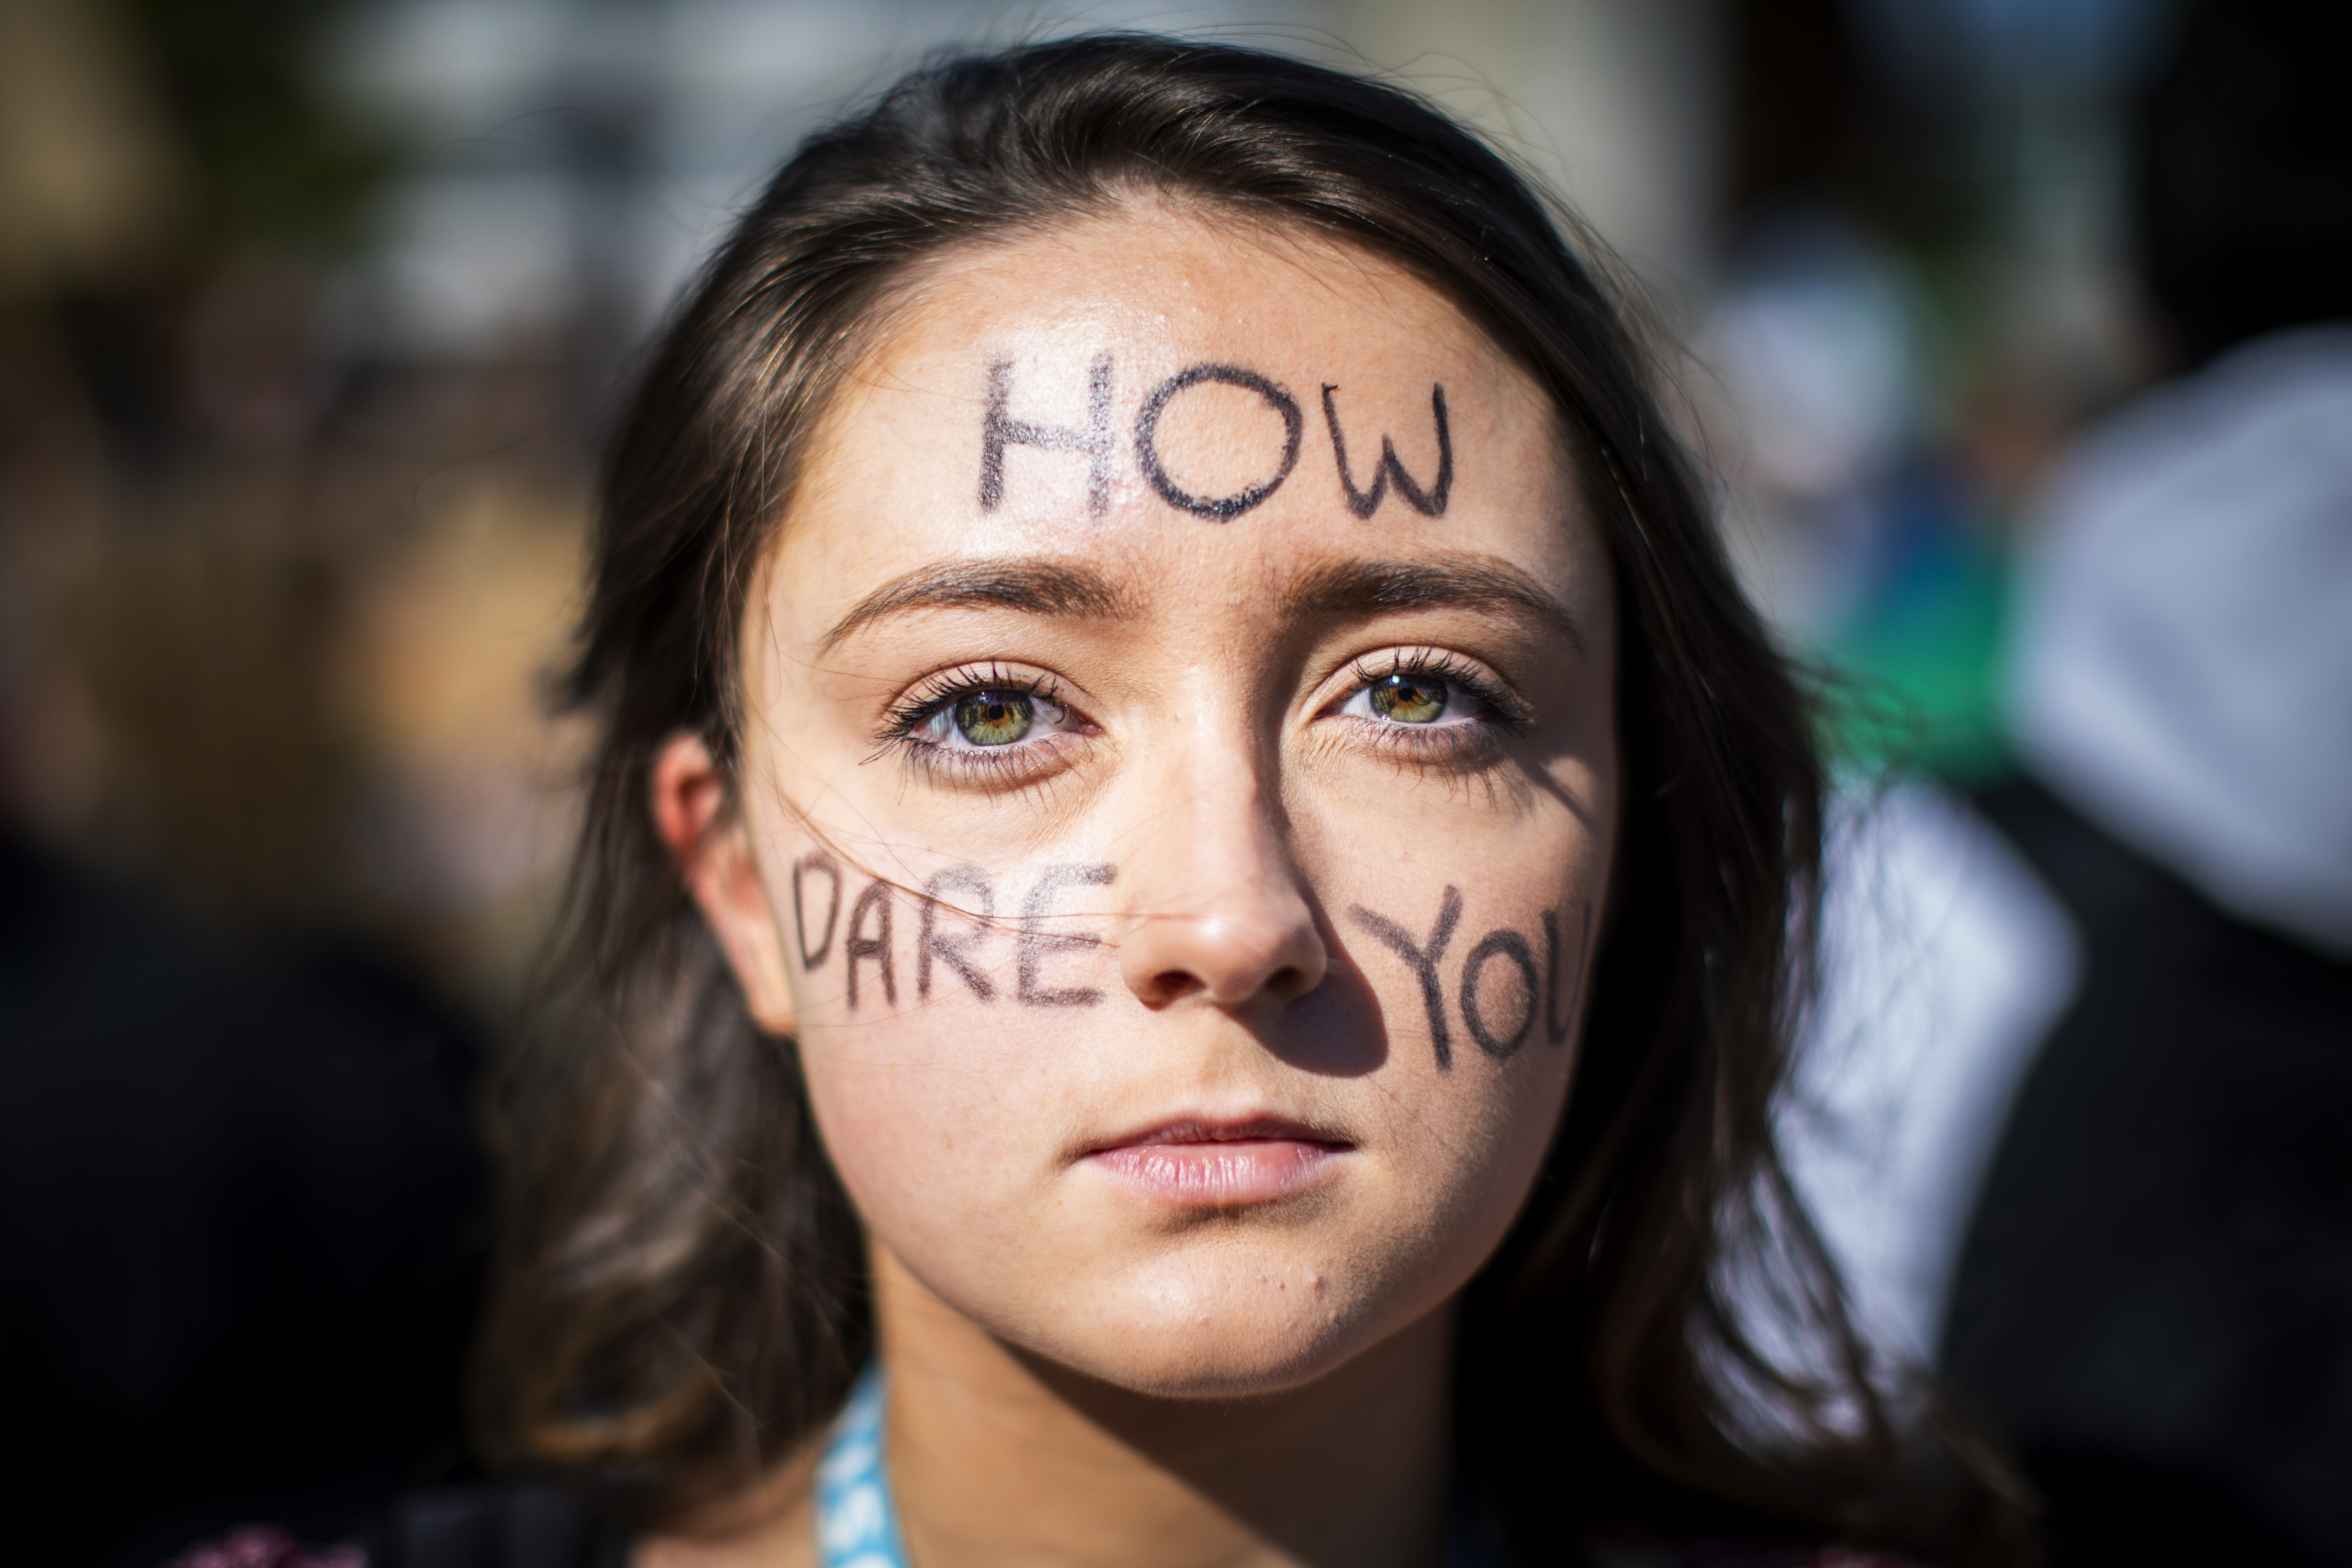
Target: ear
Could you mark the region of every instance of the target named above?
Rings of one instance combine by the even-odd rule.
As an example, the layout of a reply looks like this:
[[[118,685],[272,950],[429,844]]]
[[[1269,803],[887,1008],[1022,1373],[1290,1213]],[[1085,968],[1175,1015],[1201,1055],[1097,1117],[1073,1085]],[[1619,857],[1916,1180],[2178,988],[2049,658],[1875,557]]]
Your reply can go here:
[[[793,1033],[793,1019],[782,938],[751,849],[749,831],[740,813],[730,813],[727,781],[701,737],[682,731],[665,742],[652,770],[650,809],[658,833],[680,868],[689,891],[717,939],[742,990],[753,1020],[766,1032],[782,1035]]]

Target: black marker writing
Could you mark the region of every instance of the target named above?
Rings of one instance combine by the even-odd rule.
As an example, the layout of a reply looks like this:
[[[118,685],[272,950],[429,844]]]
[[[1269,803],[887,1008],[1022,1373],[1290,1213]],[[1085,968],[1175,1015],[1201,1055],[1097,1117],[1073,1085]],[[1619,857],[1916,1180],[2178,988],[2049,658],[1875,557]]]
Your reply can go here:
[[[916,983],[919,998],[929,997],[934,958],[954,973],[982,1001],[992,1000],[994,993],[991,980],[967,959],[968,951],[989,936],[988,923],[994,914],[993,885],[989,878],[975,868],[944,869],[929,879],[924,888],[916,962]],[[942,906],[939,896],[950,887],[978,896],[979,905],[974,925],[950,933],[936,928],[936,917]]]
[[[1088,373],[1088,426],[1053,426],[1009,416],[1011,360],[999,360],[991,365],[989,395],[984,419],[979,500],[983,510],[994,510],[1003,500],[1004,449],[1009,445],[1027,445],[1048,450],[1084,452],[1089,457],[1088,510],[1097,516],[1107,510],[1110,500],[1115,450],[1111,423],[1112,360],[1107,355],[1095,359]]]
[[[1109,885],[1115,879],[1116,868],[1107,864],[1049,867],[1042,873],[1024,901],[1017,951],[1017,998],[1025,1005],[1055,1006],[1090,1005],[1101,1001],[1102,992],[1092,987],[1046,988],[1039,984],[1039,972],[1045,957],[1053,952],[1097,947],[1100,939],[1093,935],[1049,933],[1045,929],[1055,895],[1066,887]]]
[[[793,865],[792,889],[797,938],[803,971],[811,971],[824,963],[829,955],[841,902],[843,881],[840,867],[829,854],[818,850],[800,857]],[[829,879],[829,895],[822,939],[813,952],[809,946],[803,900],[803,876],[810,872],[818,872]]]
[[[878,965],[886,1002],[896,1005],[892,946],[892,901],[890,886],[876,880],[862,892],[853,909],[844,942],[847,976],[847,1000],[853,1012],[858,1005],[858,967],[861,960],[871,959]],[[869,911],[877,911],[877,934],[870,939],[863,934]]]
[[[1454,474],[1446,403],[1442,384],[1433,385],[1433,406],[1440,460],[1434,484],[1425,492],[1409,474],[1397,455],[1391,437],[1382,435],[1381,456],[1368,489],[1358,489],[1350,473],[1346,444],[1334,403],[1335,384],[1322,387],[1322,404],[1333,445],[1339,479],[1351,510],[1360,518],[1370,518],[1381,503],[1391,482],[1407,503],[1424,516],[1438,516],[1445,511]]]
[[[1580,994],[1591,933],[1592,906],[1589,901],[1581,907],[1581,928],[1576,946],[1576,974],[1572,984],[1563,987],[1560,981],[1559,936],[1557,910],[1546,910],[1541,916],[1548,945],[1549,996],[1545,1012],[1545,1026],[1548,1041],[1555,1046],[1563,1042],[1575,1025],[1577,1015],[1572,1004]],[[1572,1003],[1565,1018],[1558,1015],[1563,998]]]
[[[1266,500],[1289,476],[1297,461],[1302,442],[1303,416],[1295,400],[1281,387],[1256,373],[1232,365],[1201,364],[1187,369],[1161,383],[1144,402],[1134,433],[1139,466],[1152,487],[1168,503],[1195,514],[1222,521],[1236,518]],[[1229,384],[1256,393],[1284,416],[1286,432],[1285,453],[1279,469],[1270,479],[1228,497],[1210,499],[1192,496],[1175,484],[1163,470],[1156,448],[1156,427],[1169,403],[1181,391],[1204,383]]]
[[[1351,907],[1350,915],[1357,923],[1396,952],[1416,973],[1421,985],[1438,1068],[1447,1071],[1451,1065],[1450,1040],[1442,981],[1436,965],[1452,937],[1462,910],[1462,899],[1457,888],[1445,887],[1437,921],[1426,945],[1417,945],[1409,932],[1386,916],[1360,905]]]
[[[1507,1059],[1519,1048],[1535,1022],[1540,997],[1538,971],[1528,942],[1517,931],[1505,928],[1487,933],[1466,956],[1462,973],[1460,1007],[1466,1027],[1481,1049],[1496,1060]],[[1489,1031],[1478,1000],[1481,977],[1487,963],[1497,957],[1507,957],[1518,967],[1524,983],[1523,1008],[1515,1027],[1504,1036]]]

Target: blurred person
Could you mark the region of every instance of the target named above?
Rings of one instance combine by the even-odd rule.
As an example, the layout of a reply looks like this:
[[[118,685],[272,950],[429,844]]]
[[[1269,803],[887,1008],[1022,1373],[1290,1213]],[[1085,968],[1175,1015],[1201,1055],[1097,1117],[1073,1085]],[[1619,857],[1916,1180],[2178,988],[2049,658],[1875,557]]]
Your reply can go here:
[[[2195,8],[2139,121],[2138,202],[2145,275],[2186,371],[2080,438],[2044,484],[2023,546],[2004,707],[2019,773],[1958,805],[1904,790],[1832,875],[1831,974],[1810,1082],[1832,1123],[1794,1159],[1881,1330],[1939,1354],[1955,1385],[2018,1449],[2044,1500],[2056,1562],[2352,1563],[2352,119],[2333,76],[2352,37],[2343,7],[2263,0]]]
[[[2352,48],[2352,16],[2337,6],[2265,0],[2199,9],[2141,131],[2141,226],[2149,287],[2192,374],[2147,395],[2078,445],[2049,487],[2027,560],[2009,678],[2011,723],[2029,779],[1983,802],[2081,922],[2088,962],[2082,992],[2022,1084],[1961,1258],[1945,1352],[1947,1366],[2019,1437],[2053,1497],[2063,1550],[2082,1561],[2237,1541],[2234,1557],[2352,1563],[2352,117],[2327,63]]]
[[[2000,586],[1998,549],[1978,500],[1938,443],[1935,415],[1947,353],[1912,259],[1859,222],[1819,199],[1791,195],[1772,200],[1746,222],[1701,338],[1711,395],[1706,426],[1718,439],[1727,485],[1726,534],[1743,580],[1779,635],[1820,655],[1876,700],[1835,708],[1832,743],[1842,755],[1901,753],[1917,765],[1954,773],[1983,769],[1999,749],[1986,674]]]
[[[468,1108],[479,1040],[352,909],[348,811],[362,770],[336,664],[354,542],[320,499],[334,467],[319,437],[337,377],[316,341],[317,279],[366,187],[371,159],[312,89],[306,37],[331,7],[249,0],[11,0],[0,8],[0,1403],[12,1425],[10,1563],[149,1568],[194,1535],[259,1513],[324,1532],[458,1463],[457,1374],[478,1299],[484,1169]]]
[[[1832,209],[1787,205],[1755,222],[1738,247],[1704,336],[1729,406],[1716,421],[1734,427],[1738,442],[1729,457],[1735,511],[1727,532],[1748,584],[1774,626],[1811,645],[1827,641],[1854,619],[1886,565],[1896,476],[1914,458],[1926,415],[1925,314],[1916,286],[1897,257]]]
[[[716,255],[652,349],[612,442],[572,698],[600,726],[562,955],[573,986],[499,1079],[509,1198],[478,1393],[487,1449],[521,1479],[416,1498],[376,1532],[375,1568],[798,1563],[1755,1563],[2015,1562],[2022,1538],[2000,1466],[1935,1408],[1881,1390],[1780,1169],[1769,1118],[1818,862],[1822,778],[1801,696],[1730,575],[1693,472],[1645,387],[1654,370],[1580,226],[1458,124],[1404,93],[1276,55],[1116,35],[937,63],[802,147]],[[1731,1309],[1731,1275],[1761,1280],[1811,1363],[1784,1360]],[[302,1554],[260,1533],[186,1561]]]

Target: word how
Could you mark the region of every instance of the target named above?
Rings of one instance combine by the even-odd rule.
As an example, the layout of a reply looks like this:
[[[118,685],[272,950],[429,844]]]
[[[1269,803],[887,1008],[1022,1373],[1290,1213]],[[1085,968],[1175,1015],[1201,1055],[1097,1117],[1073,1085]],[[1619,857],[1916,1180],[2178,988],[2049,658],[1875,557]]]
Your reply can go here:
[[[1152,388],[1141,402],[1131,436],[1138,469],[1158,495],[1171,506],[1213,521],[1230,521],[1265,501],[1289,479],[1299,459],[1306,423],[1298,403],[1283,386],[1253,370],[1228,364],[1201,363],[1181,370]],[[1205,498],[1184,490],[1165,470],[1159,449],[1159,426],[1171,404],[1189,389],[1203,385],[1227,385],[1255,395],[1282,418],[1286,436],[1280,461],[1269,477],[1229,495]],[[1012,361],[1000,359],[991,365],[983,418],[979,498],[982,510],[994,510],[1003,500],[1005,450],[1013,445],[1081,455],[1088,461],[1087,507],[1097,516],[1108,510],[1118,454],[1112,417],[1113,360],[1102,354],[1088,366],[1087,425],[1050,425],[1012,415]],[[1341,494],[1354,516],[1370,519],[1391,490],[1424,517],[1445,513],[1455,472],[1447,406],[1442,384],[1433,384],[1432,410],[1439,458],[1435,477],[1426,489],[1407,471],[1389,434],[1381,436],[1381,456],[1365,487],[1356,483],[1335,397],[1339,387],[1325,384],[1320,395]]]

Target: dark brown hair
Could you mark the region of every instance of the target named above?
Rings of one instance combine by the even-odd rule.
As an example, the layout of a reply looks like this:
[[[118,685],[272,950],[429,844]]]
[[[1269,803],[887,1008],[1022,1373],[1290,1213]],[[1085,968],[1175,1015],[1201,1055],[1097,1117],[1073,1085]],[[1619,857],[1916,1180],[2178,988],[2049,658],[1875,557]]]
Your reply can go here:
[[[1527,1561],[1571,1561],[1596,1523],[1796,1532],[1899,1544],[1933,1558],[2000,1560],[2011,1533],[1998,1469],[1877,1381],[1774,1150],[1772,1124],[1817,899],[1822,780],[1800,690],[1727,569],[1699,483],[1657,413],[1644,352],[1574,221],[1444,114],[1397,89],[1268,53],[1119,34],[950,59],[908,77],[871,109],[809,140],[745,216],[653,347],[608,450],[590,604],[568,694],[602,725],[562,950],[576,999],[515,1056],[499,1096],[510,1183],[499,1278],[481,1357],[480,1413],[498,1457],[568,1475],[612,1507],[656,1521],[747,1483],[828,1418],[872,1347],[860,1228],[812,1122],[792,1042],[759,1035],[647,816],[651,763],[668,736],[696,731],[727,761],[737,745],[735,644],[755,563],[789,512],[796,464],[832,384],[908,266],[948,249],[1104,211],[1148,192],[1256,225],[1305,228],[1391,259],[1446,295],[1549,392],[1616,567],[1623,641],[1618,708],[1626,806],[1577,1081],[1538,1184],[1515,1230],[1472,1286],[1462,1345],[1461,1455]],[[1767,1354],[1732,1300],[1743,1259],[1800,1353]]]

